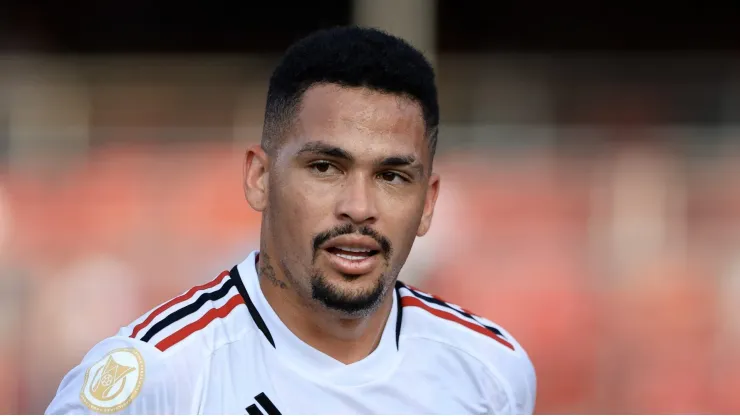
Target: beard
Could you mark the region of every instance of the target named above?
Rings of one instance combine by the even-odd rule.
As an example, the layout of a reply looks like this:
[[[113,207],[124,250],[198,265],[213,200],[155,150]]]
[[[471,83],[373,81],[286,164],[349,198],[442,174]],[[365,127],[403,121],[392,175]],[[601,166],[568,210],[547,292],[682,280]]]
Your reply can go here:
[[[366,316],[378,309],[388,289],[388,276],[384,273],[380,274],[372,288],[366,289],[354,288],[343,288],[330,282],[322,271],[315,269],[310,274],[311,295],[313,299],[319,302],[327,308],[340,312],[345,316],[354,317],[361,317]],[[358,227],[353,224],[346,223],[328,231],[315,235],[312,241],[313,256],[312,261],[314,268],[318,257],[320,247],[331,238],[354,233],[371,237],[378,242],[380,249],[379,255],[383,256],[386,263],[390,261],[393,250],[389,239],[367,226]],[[344,280],[350,282],[360,277],[358,276],[344,275]]]
[[[351,317],[360,317],[367,316],[378,309],[387,291],[387,285],[385,276],[382,273],[377,280],[375,285],[370,289],[364,289],[350,290],[341,288],[333,284],[320,272],[318,270],[311,275],[311,281],[312,298],[325,306],[326,308],[340,312],[345,315]],[[354,276],[346,276],[346,280],[351,280]]]

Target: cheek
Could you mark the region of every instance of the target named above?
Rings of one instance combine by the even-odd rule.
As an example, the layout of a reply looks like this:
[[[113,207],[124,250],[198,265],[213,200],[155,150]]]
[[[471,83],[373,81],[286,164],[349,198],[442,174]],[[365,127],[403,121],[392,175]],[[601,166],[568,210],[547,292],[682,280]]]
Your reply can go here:
[[[285,198],[291,201],[291,206],[292,210],[291,214],[295,216],[290,218],[291,221],[298,219],[305,220],[309,223],[314,223],[319,219],[327,216],[332,212],[331,208],[332,194],[335,189],[328,187],[318,187],[308,181],[304,181],[294,187],[285,189]]]
[[[306,181],[294,181],[297,183],[285,183],[280,186],[276,196],[276,219],[282,223],[281,228],[289,230],[293,236],[314,233],[323,230],[315,230],[316,226],[325,222],[325,217],[332,212],[330,204],[331,194],[329,189],[318,189]]]
[[[420,223],[423,210],[423,204],[416,201],[403,201],[403,203],[397,203],[386,207],[386,215],[389,233],[392,233],[388,237],[392,238],[392,242],[396,243],[394,249],[399,253],[407,253],[410,249],[416,236],[417,231]]]

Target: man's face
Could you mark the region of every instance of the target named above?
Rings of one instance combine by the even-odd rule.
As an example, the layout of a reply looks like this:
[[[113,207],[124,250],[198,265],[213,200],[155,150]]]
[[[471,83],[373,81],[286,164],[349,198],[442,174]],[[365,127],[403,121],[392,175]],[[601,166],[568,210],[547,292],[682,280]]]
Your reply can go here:
[[[301,107],[291,131],[277,148],[270,162],[264,220],[268,222],[268,246],[275,257],[273,267],[280,267],[288,283],[302,295],[346,315],[364,315],[374,310],[392,286],[411,249],[415,237],[426,233],[430,224],[439,184],[438,176],[429,174],[431,160],[425,135],[425,127],[420,106],[410,99],[360,88],[345,88],[334,85],[319,85],[311,88],[304,94]]]

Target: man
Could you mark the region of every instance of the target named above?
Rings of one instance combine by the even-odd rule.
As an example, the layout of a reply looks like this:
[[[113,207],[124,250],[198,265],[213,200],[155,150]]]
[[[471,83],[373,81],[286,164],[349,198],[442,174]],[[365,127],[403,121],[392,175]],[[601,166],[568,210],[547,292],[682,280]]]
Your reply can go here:
[[[211,282],[195,287],[158,307],[94,347],[64,379],[46,413],[205,413],[252,414],[441,413],[446,414],[533,413],[535,397],[535,373],[527,354],[511,335],[487,320],[396,281],[416,237],[425,235],[430,226],[441,180],[432,170],[439,116],[433,69],[420,53],[401,40],[376,30],[350,27],[320,31],[292,45],[270,78],[262,143],[246,151],[244,189],[249,206],[263,213],[260,249]]]

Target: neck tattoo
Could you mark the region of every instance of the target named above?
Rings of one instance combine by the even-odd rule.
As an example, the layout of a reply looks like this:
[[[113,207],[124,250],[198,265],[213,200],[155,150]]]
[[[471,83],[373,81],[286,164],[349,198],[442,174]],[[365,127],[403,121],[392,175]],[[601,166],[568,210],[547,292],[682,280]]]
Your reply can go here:
[[[274,286],[279,287],[282,289],[287,289],[287,284],[277,278],[274,269],[271,264],[270,259],[267,254],[260,254],[259,269],[259,276],[264,278],[268,281]]]

